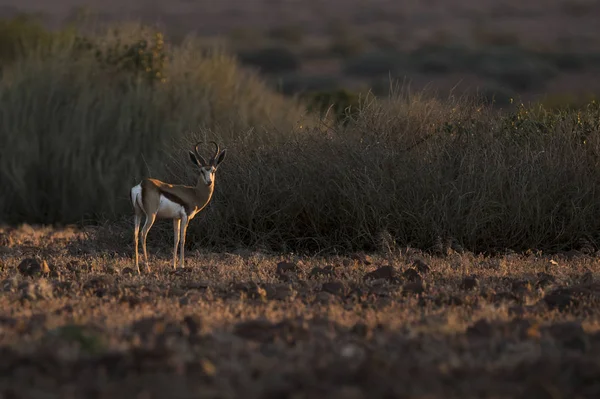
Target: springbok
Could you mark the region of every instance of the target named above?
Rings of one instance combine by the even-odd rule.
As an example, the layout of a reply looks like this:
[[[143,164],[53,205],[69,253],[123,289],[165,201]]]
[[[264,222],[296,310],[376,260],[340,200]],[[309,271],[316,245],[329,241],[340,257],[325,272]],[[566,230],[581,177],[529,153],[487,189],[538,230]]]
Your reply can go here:
[[[180,247],[180,258],[179,267],[184,268],[184,250],[187,227],[189,223],[210,201],[213,194],[216,171],[225,158],[226,150],[219,151],[219,145],[213,141],[209,142],[215,146],[215,153],[208,163],[199,153],[197,148],[203,142],[198,142],[194,147],[194,152],[188,151],[191,162],[198,167],[200,172],[196,186],[178,185],[169,184],[155,179],[147,178],[143,180],[137,185],[131,188],[131,199],[135,212],[134,221],[135,263],[139,275],[140,273],[138,252],[139,232],[142,215],[146,216],[145,223],[142,229],[142,244],[145,264],[148,272],[149,268],[146,246],[146,241],[148,233],[157,218],[173,220],[174,235],[173,268],[177,269],[176,261],[178,244]]]

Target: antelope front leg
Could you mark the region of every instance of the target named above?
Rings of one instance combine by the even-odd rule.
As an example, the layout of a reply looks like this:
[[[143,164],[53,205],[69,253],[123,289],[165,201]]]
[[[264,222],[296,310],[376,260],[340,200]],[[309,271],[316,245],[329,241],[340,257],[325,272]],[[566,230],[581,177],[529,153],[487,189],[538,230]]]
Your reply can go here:
[[[138,255],[139,249],[138,247],[139,243],[139,232],[141,221],[141,215],[136,212],[136,214],[134,220],[134,238],[135,246],[134,244],[135,250],[135,265],[139,275],[140,274],[141,274],[139,267],[139,253]]]
[[[181,237],[180,244],[180,268],[184,268],[184,252],[186,233],[189,220],[187,216],[184,216],[182,219]]]
[[[174,219],[173,221],[174,235],[174,240],[173,261],[173,266],[175,270],[176,268],[176,263],[178,246],[180,241],[180,233],[181,219]]]

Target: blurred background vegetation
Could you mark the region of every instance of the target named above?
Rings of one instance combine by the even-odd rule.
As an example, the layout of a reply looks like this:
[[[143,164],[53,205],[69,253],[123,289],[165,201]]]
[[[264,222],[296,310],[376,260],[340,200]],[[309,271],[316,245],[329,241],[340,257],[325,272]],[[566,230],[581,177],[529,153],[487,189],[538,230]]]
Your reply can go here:
[[[96,8],[72,8],[66,1],[43,10],[35,1],[24,0],[19,6],[1,8],[0,43],[0,221],[11,223],[121,223],[123,239],[130,240],[131,220],[130,187],[148,176],[192,185],[196,177],[184,154],[194,141],[216,139],[231,151],[220,174],[214,201],[190,228],[189,246],[239,247],[318,252],[392,248],[404,245],[433,248],[442,240],[473,250],[520,249],[565,249],[600,243],[600,168],[600,108],[595,98],[600,90],[600,38],[594,17],[600,10],[600,1],[572,0],[521,4],[513,1],[431,1],[409,8],[393,2],[276,1],[175,2],[168,7],[140,1],[130,10],[117,10],[117,3],[89,4]],[[172,234],[170,224],[157,229],[156,237]],[[157,240],[168,247],[170,240]]]

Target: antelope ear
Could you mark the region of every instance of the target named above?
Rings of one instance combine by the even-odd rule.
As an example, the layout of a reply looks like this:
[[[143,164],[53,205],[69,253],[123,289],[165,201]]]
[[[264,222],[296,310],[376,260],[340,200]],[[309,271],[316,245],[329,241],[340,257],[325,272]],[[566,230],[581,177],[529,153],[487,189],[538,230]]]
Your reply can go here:
[[[199,160],[196,156],[192,151],[189,151],[189,156],[192,163],[201,168],[201,167],[203,167],[202,161],[204,160]]]
[[[221,162],[225,159],[226,151],[226,149],[225,149],[220,152],[220,153],[217,157],[215,163],[215,167],[218,167]]]

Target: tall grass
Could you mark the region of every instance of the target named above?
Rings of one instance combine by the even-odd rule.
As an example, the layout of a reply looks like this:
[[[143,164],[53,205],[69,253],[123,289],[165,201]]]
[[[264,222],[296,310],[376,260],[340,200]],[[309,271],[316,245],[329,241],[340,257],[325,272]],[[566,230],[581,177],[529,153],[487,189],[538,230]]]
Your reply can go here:
[[[214,201],[189,227],[189,244],[212,247],[247,246],[281,250],[339,251],[379,248],[397,244],[428,248],[440,237],[451,237],[472,251],[509,247],[516,249],[563,249],[575,246],[582,237],[598,243],[600,227],[600,202],[598,156],[600,152],[600,107],[595,102],[580,111],[549,112],[541,108],[522,107],[503,113],[463,99],[438,100],[400,90],[385,99],[366,97],[348,122],[317,123],[297,102],[276,95],[256,76],[239,68],[237,61],[222,51],[206,51],[191,40],[168,50],[167,80],[158,84],[129,79],[101,67],[93,54],[79,53],[75,58],[72,47],[62,45],[49,57],[25,56],[4,72],[0,86],[0,217],[5,222],[65,223],[86,220],[126,220],[127,229],[132,228],[129,188],[146,175],[179,183],[193,183],[196,177],[186,154],[194,141],[215,139],[230,151],[218,173]],[[113,33],[94,39],[99,43],[134,41],[149,32]],[[172,234],[166,223],[162,234]]]

